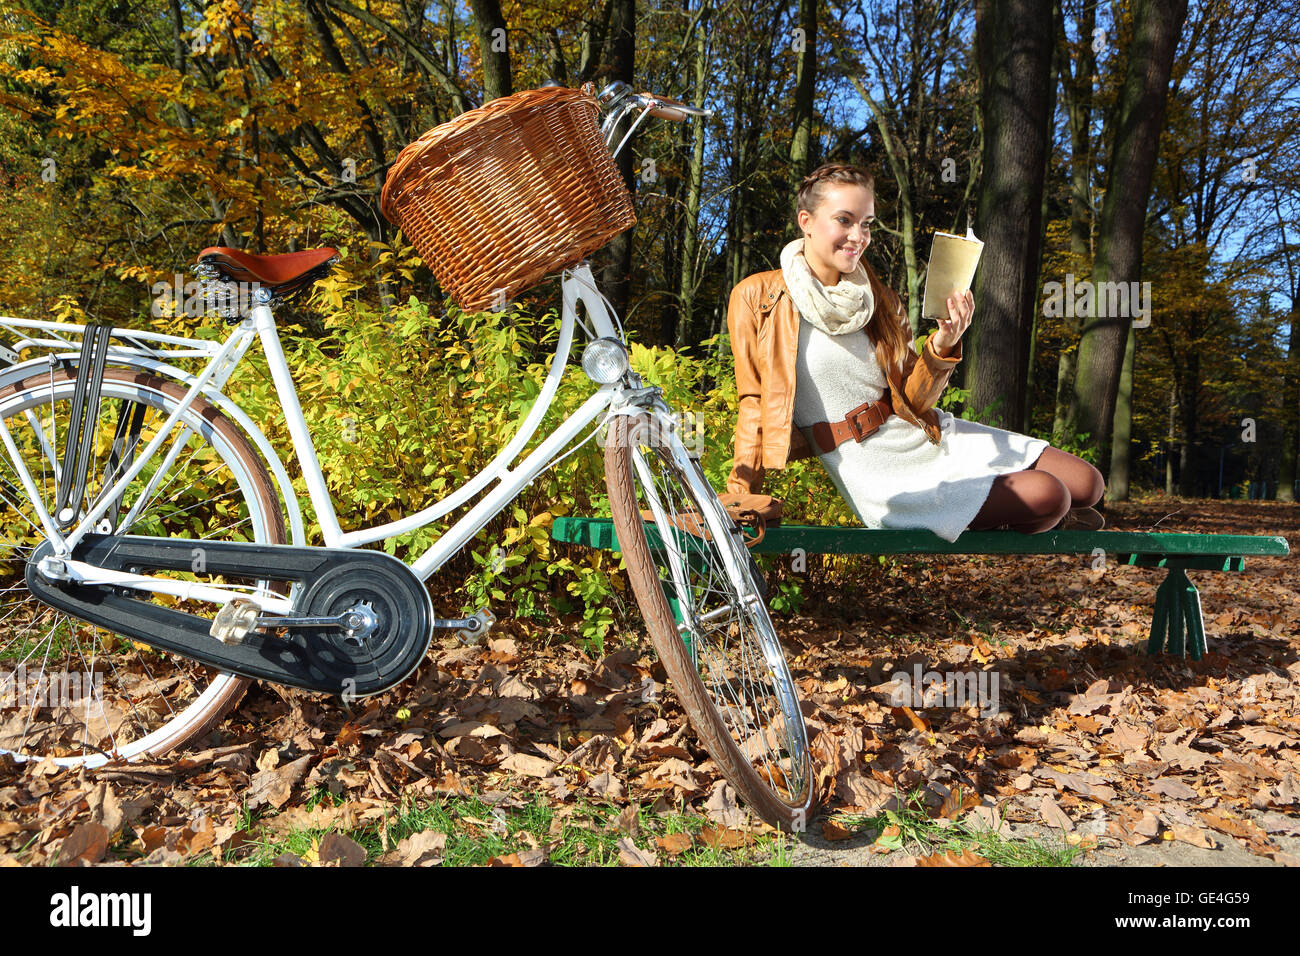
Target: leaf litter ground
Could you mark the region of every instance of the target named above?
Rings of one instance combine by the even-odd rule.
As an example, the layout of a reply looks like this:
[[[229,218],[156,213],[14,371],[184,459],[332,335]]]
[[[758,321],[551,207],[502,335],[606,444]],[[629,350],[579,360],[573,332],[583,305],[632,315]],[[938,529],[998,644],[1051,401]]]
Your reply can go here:
[[[862,863],[882,865],[1094,864],[1181,861],[1300,865],[1300,578],[1292,558],[1248,559],[1245,573],[1190,572],[1201,594],[1210,649],[1202,662],[1147,657],[1145,645],[1160,570],[1094,564],[1091,556],[939,557],[885,563],[863,560],[846,583],[813,589],[801,612],[777,620],[804,701],[822,808],[801,837],[785,838],[753,820],[694,738],[636,621],[600,657],[568,641],[573,622],[502,621],[483,647],[438,640],[422,668],[397,689],[346,710],[336,700],[255,684],[241,705],[206,739],[167,759],[84,771],[0,759],[0,865],[263,864],[296,865]],[[1160,499],[1111,508],[1112,529],[1279,534],[1300,542],[1300,504]],[[947,696],[905,686],[954,677]]]

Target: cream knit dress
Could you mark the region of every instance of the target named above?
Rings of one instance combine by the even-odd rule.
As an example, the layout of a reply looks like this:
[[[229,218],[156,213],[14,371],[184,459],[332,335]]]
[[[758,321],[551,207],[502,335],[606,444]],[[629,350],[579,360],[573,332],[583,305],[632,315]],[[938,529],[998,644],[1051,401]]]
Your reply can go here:
[[[927,529],[949,542],[955,541],[983,506],[995,476],[1029,468],[1049,445],[1044,440],[959,418],[936,408],[941,427],[941,444],[932,444],[922,429],[894,414],[862,442],[849,440],[819,458],[838,490],[866,528]],[[801,319],[793,416],[794,425],[804,430],[816,421],[841,421],[849,410],[889,391],[866,330],[831,336]]]

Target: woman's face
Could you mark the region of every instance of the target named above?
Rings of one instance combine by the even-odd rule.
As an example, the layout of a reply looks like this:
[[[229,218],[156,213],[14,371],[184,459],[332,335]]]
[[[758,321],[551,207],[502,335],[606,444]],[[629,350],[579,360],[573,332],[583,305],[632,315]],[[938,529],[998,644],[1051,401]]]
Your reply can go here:
[[[870,241],[870,227],[874,220],[874,196],[871,190],[852,184],[841,184],[825,189],[821,203],[813,210],[799,210],[798,223],[805,236],[804,255],[811,270],[825,286],[837,285],[842,274],[853,272]]]

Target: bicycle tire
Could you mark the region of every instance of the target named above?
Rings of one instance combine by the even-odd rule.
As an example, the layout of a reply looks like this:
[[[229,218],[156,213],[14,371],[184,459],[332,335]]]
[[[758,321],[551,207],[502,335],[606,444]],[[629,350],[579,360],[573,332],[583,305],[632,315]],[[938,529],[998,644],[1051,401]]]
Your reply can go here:
[[[149,678],[145,693],[174,681],[178,698],[189,687],[195,695],[176,713],[163,690],[147,701],[124,697],[139,726],[127,730],[138,735],[119,746],[108,714],[121,703],[101,691],[97,702],[113,740],[109,751],[91,739],[90,707],[87,703],[83,753],[68,753],[65,742],[49,751],[16,749],[12,736],[0,741],[0,750],[20,760],[53,757],[58,764],[98,766],[114,755],[127,759],[162,756],[205,734],[235,707],[251,682],[246,678],[213,670],[178,656],[154,651],[158,668],[168,673],[155,679],[138,644],[79,621],[79,631],[68,625],[67,633],[88,673],[105,660],[115,679],[119,676],[117,661],[134,666],[129,656],[133,649]],[[162,504],[173,517],[152,516],[153,502],[143,508],[133,529],[116,528],[113,533],[145,533],[139,525],[146,520],[166,529],[169,521],[192,528],[204,513],[216,514],[245,502],[251,539],[273,544],[287,541],[285,523],[276,488],[258,452],[236,425],[200,396],[184,415],[184,442],[177,460],[193,445],[195,449],[184,462],[162,473],[157,485],[173,495]],[[58,415],[65,410],[76,380],[72,373],[62,370],[37,374],[0,391],[0,412],[29,468],[39,458],[43,473],[59,445]],[[166,419],[188,390],[180,384],[140,371],[112,368],[105,371],[100,409],[93,418],[98,437],[115,409],[118,423],[129,420],[129,409],[140,408],[142,430],[152,409],[156,426]],[[6,451],[0,448],[0,462],[10,470],[0,475],[6,522],[0,526],[1,571],[20,580],[6,591],[14,599],[0,607],[0,625],[12,619],[19,607],[35,621],[50,620],[49,648],[58,644],[59,617],[75,620],[37,601],[21,582],[24,546],[5,535],[15,527],[15,500],[32,509],[26,492],[12,480],[18,476]],[[14,658],[5,655],[16,639],[0,628],[0,666],[10,666]],[[181,498],[189,486],[172,493],[168,484],[192,476],[193,499]],[[218,462],[229,471],[229,495],[215,496],[221,471]],[[87,628],[93,641],[88,662],[79,639]],[[38,489],[47,502],[51,499],[48,475]],[[74,662],[66,638],[59,652]],[[147,713],[160,708],[157,725],[151,725]],[[107,438],[96,439],[96,452],[108,446]],[[10,427],[25,421],[27,432]],[[155,473],[167,463],[164,456],[154,468]],[[206,447],[215,452],[215,458],[203,454]],[[107,460],[120,471],[121,462]],[[0,712],[0,728],[7,727]],[[180,507],[196,500],[193,508]]]
[[[742,799],[766,822],[787,831],[803,830],[815,799],[811,758],[797,693],[740,533],[674,432],[649,413],[617,415],[610,424],[605,451],[606,476],[615,531],[650,638],[701,742]],[[683,571],[693,559],[706,568],[702,587]],[[653,547],[647,532],[642,506],[650,506],[658,542]],[[738,694],[729,673],[759,677]],[[690,648],[679,629],[669,595],[682,611]],[[709,526],[728,529],[722,536],[706,532]],[[656,495],[661,503],[658,515],[650,501]],[[729,551],[732,567],[729,571],[722,549]],[[650,491],[641,473],[650,474]]]

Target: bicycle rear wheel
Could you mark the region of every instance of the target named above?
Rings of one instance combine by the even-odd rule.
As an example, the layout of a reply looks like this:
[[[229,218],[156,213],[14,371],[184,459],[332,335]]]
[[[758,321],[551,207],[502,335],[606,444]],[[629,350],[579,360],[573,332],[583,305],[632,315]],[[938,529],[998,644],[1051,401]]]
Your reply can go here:
[[[53,757],[59,764],[96,766],[115,756],[162,755],[205,732],[238,702],[249,682],[70,617],[38,601],[25,586],[27,557],[46,537],[9,450],[0,444],[0,751],[21,760]],[[234,425],[203,399],[194,401],[159,452],[108,511],[107,533],[229,541],[285,542],[285,525],[276,490],[258,453]],[[83,499],[72,506],[82,515],[116,481],[164,423],[186,392],[182,386],[141,372],[113,368],[105,371],[100,406],[86,416],[94,435]],[[30,377],[0,393],[0,417],[47,511],[53,515],[75,384],[74,375],[54,370]],[[201,579],[200,553],[191,570],[159,574],[185,580]],[[197,614],[205,609],[157,595],[153,599]]]
[[[766,822],[787,830],[802,830],[813,803],[812,765],[797,692],[740,535],[700,470],[669,426],[651,413],[615,416],[610,426],[605,451],[606,474],[614,526],[632,584],[655,647],[701,741],[745,802]]]

